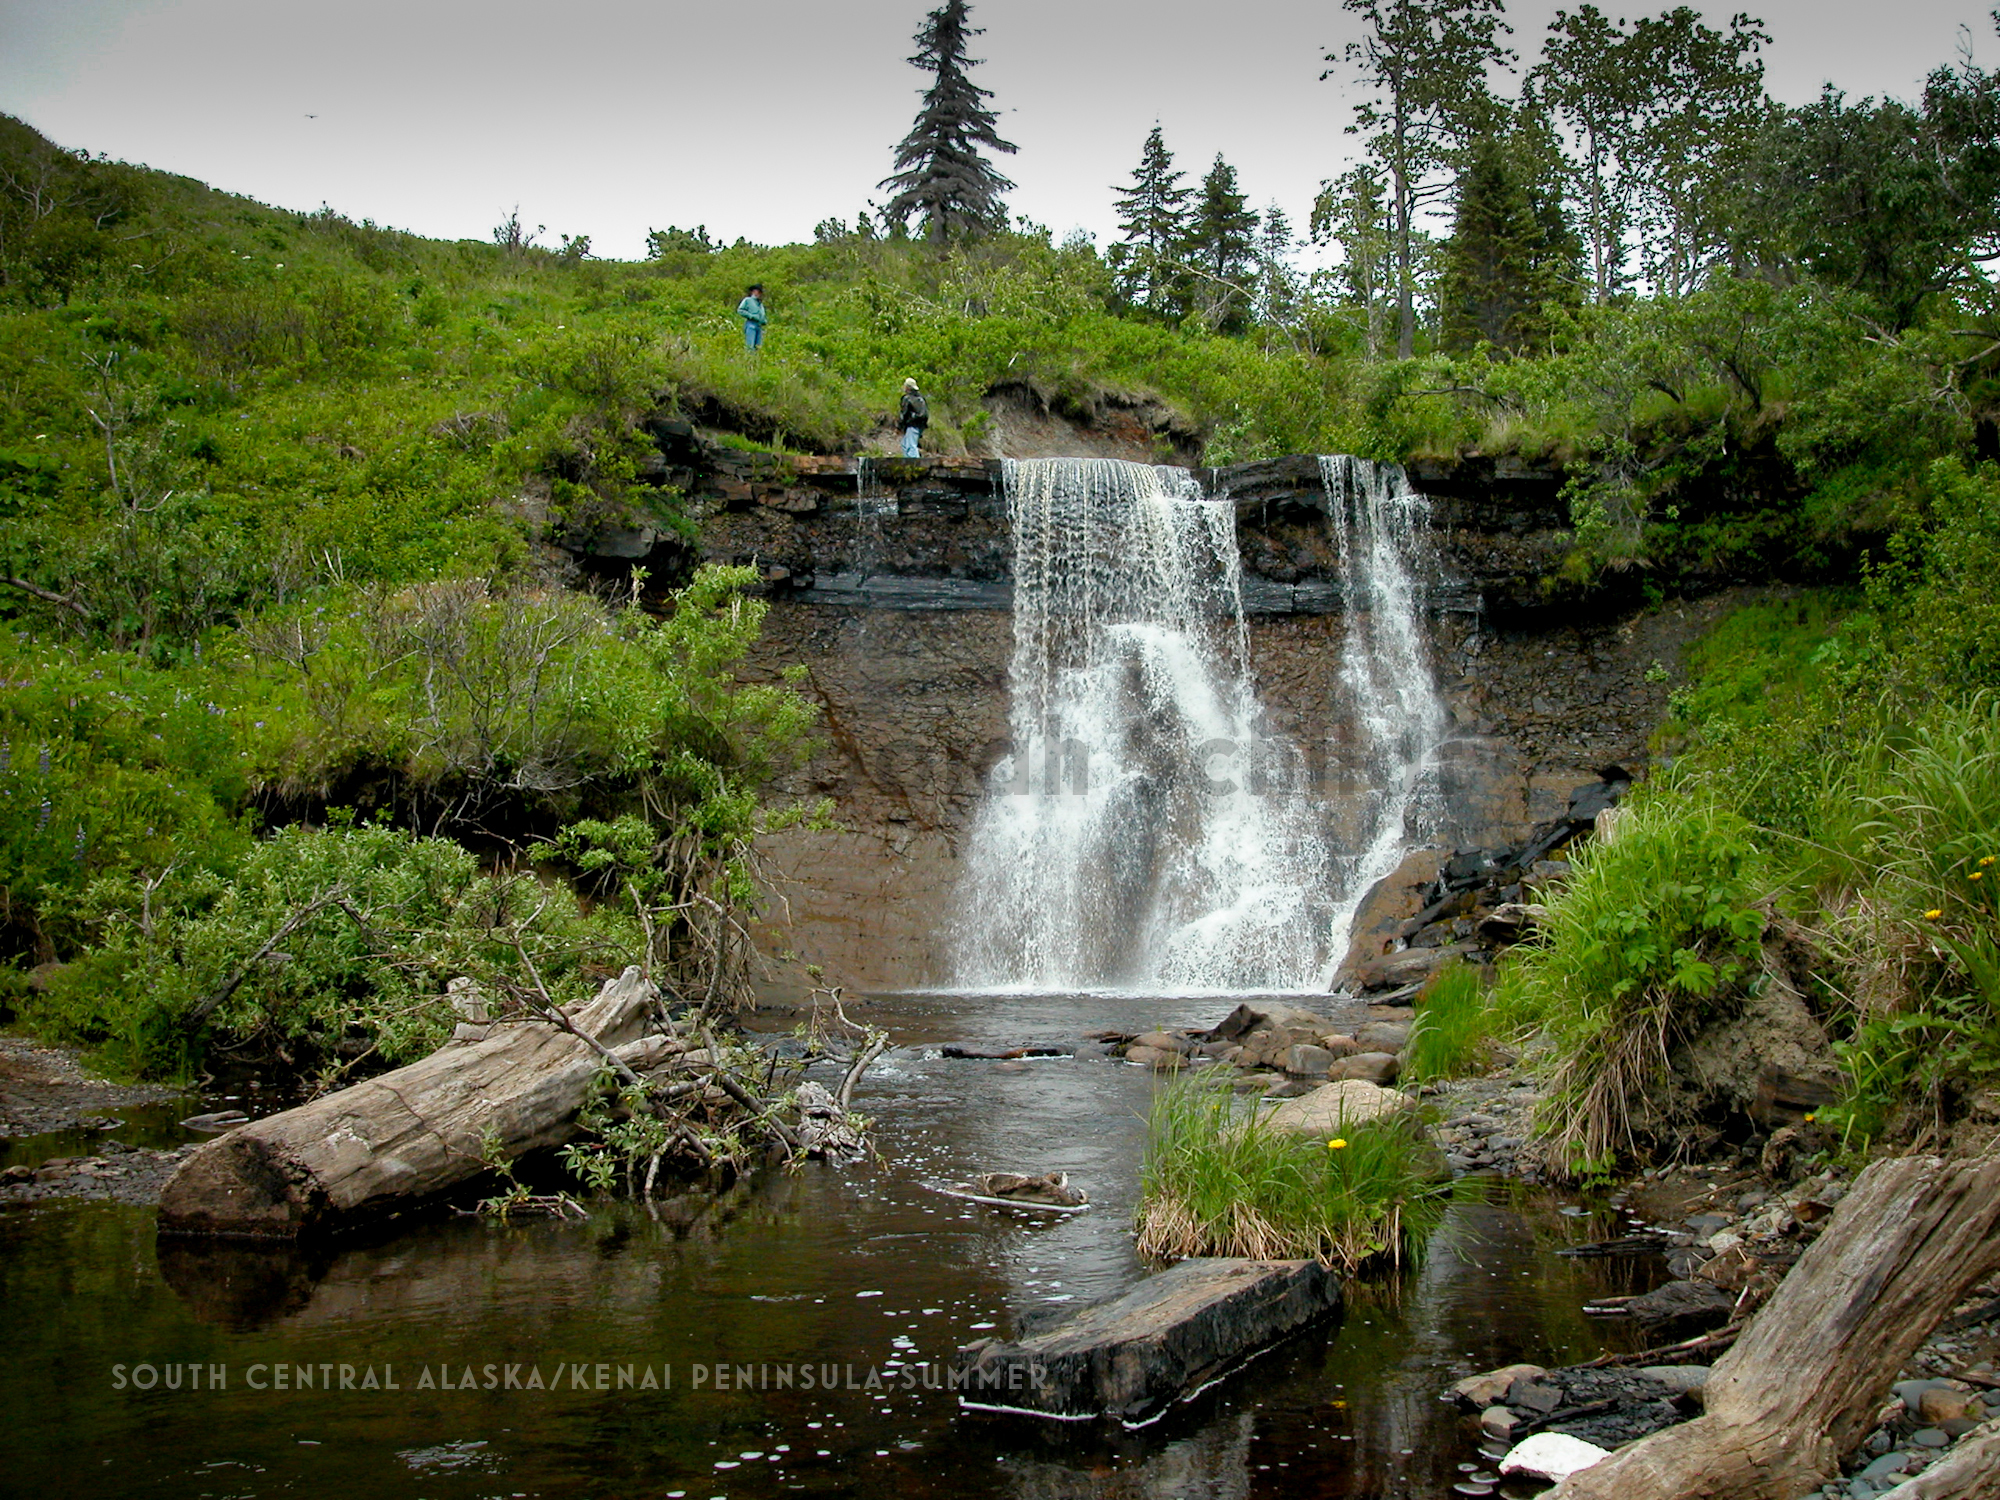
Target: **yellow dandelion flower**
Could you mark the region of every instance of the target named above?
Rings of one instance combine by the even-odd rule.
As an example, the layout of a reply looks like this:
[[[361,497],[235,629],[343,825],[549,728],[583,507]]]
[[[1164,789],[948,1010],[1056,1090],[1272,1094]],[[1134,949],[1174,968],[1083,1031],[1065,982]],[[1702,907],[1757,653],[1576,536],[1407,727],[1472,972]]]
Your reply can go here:
[[[1933,921],[1938,920],[1942,917],[1942,910],[1933,908],[1924,913],[1924,919]]]
[[[1817,1117],[1816,1113],[1808,1112],[1804,1117],[1804,1122],[1808,1124],[1815,1123]]]
[[[1992,865],[1996,862],[1996,856],[1989,855],[1981,858],[1978,863],[1982,867],[1988,867]]]
[[[1969,879],[1975,882],[1981,881],[1984,877],[1984,871],[1976,870],[1970,874]]]
[[[1337,1151],[1347,1148],[1348,1142],[1343,1138],[1336,1138],[1328,1142],[1328,1149],[1332,1151]]]

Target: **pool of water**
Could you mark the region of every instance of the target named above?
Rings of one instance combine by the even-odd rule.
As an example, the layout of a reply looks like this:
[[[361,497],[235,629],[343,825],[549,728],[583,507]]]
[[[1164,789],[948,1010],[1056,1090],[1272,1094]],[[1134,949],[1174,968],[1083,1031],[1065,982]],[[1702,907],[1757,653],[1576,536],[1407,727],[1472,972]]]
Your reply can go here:
[[[962,1412],[940,1382],[954,1349],[1128,1286],[1150,1272],[1132,1253],[1131,1219],[1152,1074],[1115,1062],[1063,1059],[1000,1064],[940,1058],[939,1044],[1065,1042],[1092,1028],[1212,1024],[1220,1010],[1213,999],[887,997],[870,1012],[896,1039],[855,1099],[876,1124],[878,1160],[768,1173],[722,1194],[600,1207],[587,1222],[502,1223],[431,1213],[313,1254],[155,1243],[151,1211],[113,1205],[41,1207],[0,1214],[0,1303],[10,1331],[0,1390],[11,1493],[189,1496],[1022,1496],[1445,1496],[1477,1453],[1473,1424],[1437,1395],[1455,1377],[1521,1359],[1552,1363],[1590,1357],[1618,1336],[1579,1313],[1588,1298],[1652,1285],[1655,1265],[1557,1258],[1559,1246],[1614,1231],[1609,1217],[1564,1215],[1574,1201],[1513,1187],[1453,1207],[1420,1268],[1355,1284],[1344,1310],[1143,1431]],[[948,1200],[924,1185],[989,1169],[1064,1170],[1091,1192],[1092,1211],[1053,1222]]]

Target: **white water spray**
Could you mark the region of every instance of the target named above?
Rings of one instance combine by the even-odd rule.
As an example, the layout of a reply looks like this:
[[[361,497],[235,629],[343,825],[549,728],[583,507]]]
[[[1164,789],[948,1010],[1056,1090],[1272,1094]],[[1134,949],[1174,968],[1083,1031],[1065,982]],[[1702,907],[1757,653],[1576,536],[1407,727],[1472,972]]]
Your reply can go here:
[[[1015,650],[1011,668],[1013,753],[998,764],[971,840],[957,905],[956,978],[964,986],[1052,991],[1120,985],[1165,990],[1300,988],[1314,977],[1327,944],[1326,863],[1296,750],[1267,736],[1249,674],[1233,507],[1205,499],[1185,471],[1106,460],[1008,462],[1005,481],[1015,544]]]
[[[1341,455],[1320,458],[1329,520],[1337,547],[1344,591],[1345,633],[1342,673],[1349,704],[1346,757],[1358,780],[1362,803],[1350,819],[1346,851],[1335,860],[1334,962],[1342,955],[1355,910],[1372,884],[1392,871],[1408,849],[1430,842],[1443,826],[1444,807],[1433,753],[1446,736],[1449,720],[1431,666],[1424,623],[1425,583],[1431,571],[1428,498],[1412,489],[1402,468]]]

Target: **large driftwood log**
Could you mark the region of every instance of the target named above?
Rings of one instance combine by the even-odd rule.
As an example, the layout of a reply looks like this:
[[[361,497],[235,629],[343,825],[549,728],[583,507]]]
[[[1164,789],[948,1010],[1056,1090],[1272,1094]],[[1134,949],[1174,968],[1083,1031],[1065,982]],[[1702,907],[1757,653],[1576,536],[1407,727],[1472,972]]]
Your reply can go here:
[[[661,1036],[642,1036],[658,992],[635,966],[607,984],[594,999],[566,1010],[570,1024],[598,1047],[547,1020],[495,1025],[483,1040],[449,1045],[415,1063],[234,1130],[192,1153],[163,1189],[158,1226],[165,1233],[289,1240],[311,1231],[333,1229],[408,1205],[462,1183],[486,1169],[486,1142],[493,1138],[505,1159],[568,1141],[592,1080],[604,1063],[601,1046],[637,1072],[657,1063],[678,1045]]]
[[[1899,1371],[1931,1331],[1973,1285],[2000,1267],[2000,1158],[1948,1163],[1935,1157],[1879,1161],[1864,1171],[1827,1226],[1708,1378],[1703,1417],[1655,1434],[1567,1478],[1548,1500],[1793,1500],[1837,1472],[1838,1458],[1864,1438]]]

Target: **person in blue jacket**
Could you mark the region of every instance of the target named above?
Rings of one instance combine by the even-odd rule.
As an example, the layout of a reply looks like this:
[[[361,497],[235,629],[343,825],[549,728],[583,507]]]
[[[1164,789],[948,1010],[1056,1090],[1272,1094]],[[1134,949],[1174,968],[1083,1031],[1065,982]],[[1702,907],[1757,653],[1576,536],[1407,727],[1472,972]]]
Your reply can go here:
[[[761,347],[765,325],[768,320],[763,301],[764,289],[761,284],[753,284],[747,288],[745,296],[738,305],[737,314],[743,319],[745,348],[754,351]]]

